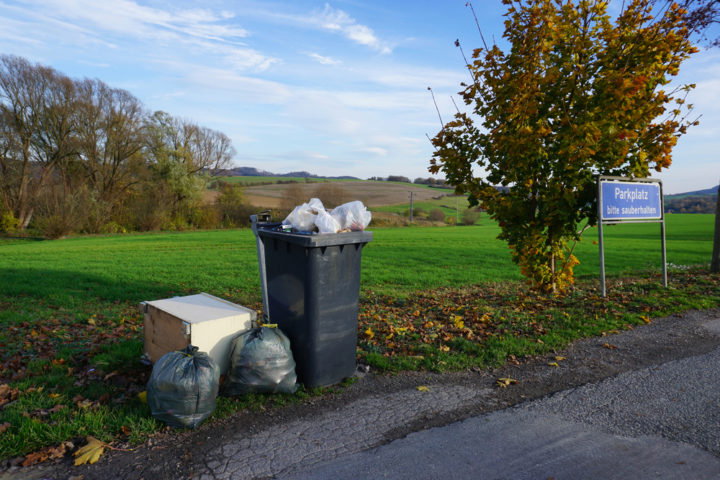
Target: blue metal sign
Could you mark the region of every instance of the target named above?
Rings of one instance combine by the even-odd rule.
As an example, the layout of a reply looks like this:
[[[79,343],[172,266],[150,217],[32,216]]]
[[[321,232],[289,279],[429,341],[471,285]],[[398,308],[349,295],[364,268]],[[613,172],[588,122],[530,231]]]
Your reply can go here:
[[[659,220],[663,218],[663,213],[660,184],[656,182],[637,182],[601,181],[600,193],[601,221],[644,220]]]

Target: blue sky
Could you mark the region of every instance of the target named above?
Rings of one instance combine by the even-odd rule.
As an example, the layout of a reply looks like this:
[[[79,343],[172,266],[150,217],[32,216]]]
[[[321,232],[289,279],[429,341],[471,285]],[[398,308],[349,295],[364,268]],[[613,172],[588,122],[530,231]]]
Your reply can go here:
[[[427,87],[432,86],[445,122],[455,110],[450,98],[469,77],[454,41],[458,37],[468,55],[480,40],[474,20],[464,0],[405,1],[252,1],[28,0],[20,2],[0,0],[0,53],[15,54],[56,69],[74,78],[98,78],[111,86],[129,90],[151,110],[162,110],[228,134],[237,152],[234,165],[254,167],[278,173],[301,170],[324,175],[427,177],[432,148],[429,140],[441,126]],[[672,168],[656,176],[664,181],[666,194],[716,186],[720,178],[720,49],[698,53],[681,72],[681,80],[698,84],[690,100],[702,116],[701,125],[682,138],[676,148]],[[485,38],[501,40],[504,9],[499,0],[476,0],[474,4]]]

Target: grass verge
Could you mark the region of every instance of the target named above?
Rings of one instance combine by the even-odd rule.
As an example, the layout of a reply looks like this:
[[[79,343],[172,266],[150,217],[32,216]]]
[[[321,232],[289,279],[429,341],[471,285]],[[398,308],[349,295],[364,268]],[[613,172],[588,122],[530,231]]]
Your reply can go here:
[[[411,298],[397,298],[364,290],[360,303],[358,359],[380,371],[425,370],[441,372],[500,365],[507,361],[561,349],[575,339],[606,334],[650,322],[652,318],[692,309],[714,308],[720,306],[720,276],[693,270],[674,274],[669,288],[662,287],[657,276],[610,281],[608,298],[598,298],[596,282],[580,282],[570,296],[559,298],[539,296],[516,282],[477,285],[459,288],[444,288],[420,292]],[[65,442],[80,442],[87,434],[117,446],[127,447],[140,443],[165,427],[150,416],[148,408],[136,395],[143,390],[151,369],[139,363],[142,346],[136,319],[109,320],[91,316],[81,325],[75,323],[69,336],[69,325],[57,318],[38,323],[22,322],[12,327],[2,339],[4,350],[0,391],[0,459],[28,455],[29,463],[47,458]],[[330,389],[302,389],[294,395],[251,395],[229,398],[220,396],[214,418],[220,418],[245,409],[259,411],[339,390],[340,386]]]

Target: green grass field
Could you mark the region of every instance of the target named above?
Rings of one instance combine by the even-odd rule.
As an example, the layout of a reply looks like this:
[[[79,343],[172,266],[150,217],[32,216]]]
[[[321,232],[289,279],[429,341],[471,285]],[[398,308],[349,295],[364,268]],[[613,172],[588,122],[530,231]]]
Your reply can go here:
[[[0,458],[12,457],[89,435],[108,441],[139,442],[161,427],[135,395],[143,388],[149,370],[138,362],[142,349],[142,325],[138,302],[204,291],[253,308],[261,308],[255,241],[250,229],[79,237],[53,241],[0,237],[0,432]],[[649,279],[627,292],[615,289],[606,303],[597,299],[598,260],[597,231],[589,230],[575,252],[581,262],[575,273],[584,286],[563,301],[543,300],[528,292],[504,242],[497,241],[498,227],[485,216],[473,227],[441,227],[373,228],[374,238],[364,249],[361,281],[360,358],[378,369],[454,369],[502,363],[509,355],[522,356],[560,347],[573,339],[637,323],[639,313],[651,315],[691,308],[709,308],[719,303],[718,278],[684,273],[685,266],[708,265],[712,249],[713,215],[669,215],[667,219],[667,258],[673,275],[692,286],[683,291],[677,280],[670,290],[658,287],[657,274],[660,270],[659,224],[628,224],[606,228],[606,269],[610,279],[632,275]],[[217,416],[243,408],[289,401],[286,397],[219,398]],[[313,392],[302,390],[292,401],[301,400]],[[587,308],[592,308],[595,321],[586,322]]]
[[[0,243],[0,295],[7,299],[32,298],[49,303],[81,305],[91,300],[136,302],[179,293],[203,291],[241,303],[253,303],[259,301],[259,285],[254,237],[249,230],[208,231],[83,237],[52,241],[12,239]],[[484,216],[479,226],[467,227],[412,228],[374,228],[374,240],[366,246],[363,256],[362,288],[389,294],[406,294],[415,290],[440,287],[456,287],[486,282],[521,279],[518,269],[511,261],[507,245],[496,239],[499,229]],[[638,272],[656,272],[661,265],[659,224],[624,224],[605,228],[606,269],[609,276]],[[667,260],[674,266],[707,264],[712,250],[713,215],[672,215],[667,218]],[[579,278],[596,277],[600,273],[596,229],[590,229],[577,247],[576,254],[581,263],[575,270]],[[2,308],[1,319],[18,315]]]
[[[416,213],[420,208],[426,216],[432,210],[438,208],[447,216],[462,218],[463,213],[467,210],[467,201],[464,197],[448,196],[444,196],[446,191],[437,189],[439,198],[428,201],[414,202],[414,208]],[[403,203],[403,204],[375,207],[374,210],[402,215],[406,215],[409,210],[409,203]]]

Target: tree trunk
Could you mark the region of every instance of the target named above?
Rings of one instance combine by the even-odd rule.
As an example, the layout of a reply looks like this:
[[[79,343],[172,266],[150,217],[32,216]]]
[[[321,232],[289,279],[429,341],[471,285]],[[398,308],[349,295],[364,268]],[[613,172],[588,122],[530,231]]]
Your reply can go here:
[[[713,246],[713,250],[710,270],[714,273],[720,273],[720,184],[718,187],[718,195],[716,207],[715,220],[715,225]]]

